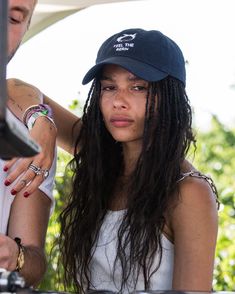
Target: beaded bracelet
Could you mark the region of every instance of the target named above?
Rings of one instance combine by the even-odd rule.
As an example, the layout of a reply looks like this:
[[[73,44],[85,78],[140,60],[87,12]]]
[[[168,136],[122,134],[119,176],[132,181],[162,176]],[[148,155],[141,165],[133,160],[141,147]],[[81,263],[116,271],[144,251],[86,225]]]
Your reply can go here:
[[[55,123],[53,119],[47,115],[46,115],[42,112],[34,112],[34,114],[33,112],[27,122],[27,126],[28,130],[31,130],[33,127],[37,119],[37,118],[41,117],[45,117],[47,119],[56,127]]]
[[[25,125],[26,126],[27,126],[29,118],[31,117],[33,113],[38,112],[42,113],[42,114],[51,118],[52,118],[52,111],[50,106],[46,104],[40,104],[36,105],[33,105],[27,108],[24,113],[23,116],[22,120]]]
[[[27,108],[23,115],[23,122],[28,129],[31,130],[33,127],[38,117],[44,116],[46,118],[56,127],[56,126],[52,117],[52,111],[49,105],[45,104],[37,104],[39,105],[34,105]]]

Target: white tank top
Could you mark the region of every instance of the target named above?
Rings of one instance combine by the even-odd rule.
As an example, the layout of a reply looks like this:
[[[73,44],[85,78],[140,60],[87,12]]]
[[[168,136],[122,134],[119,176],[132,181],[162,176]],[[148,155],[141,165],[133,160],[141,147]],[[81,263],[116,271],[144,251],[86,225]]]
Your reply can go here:
[[[124,214],[127,210],[121,210],[119,211],[108,211],[106,215],[100,231],[93,257],[91,263],[91,283],[90,288],[97,290],[107,290],[117,292],[120,290],[121,286],[120,279],[121,281],[121,266],[116,265],[115,273],[113,279],[113,269],[116,256],[117,240],[117,233]],[[162,234],[162,260],[159,269],[152,275],[150,283],[150,289],[157,290],[171,290],[172,288],[174,253],[174,245]],[[144,290],[144,278],[140,275],[136,288],[134,290],[134,285],[130,278],[128,282],[128,289],[124,289],[121,293],[129,293],[135,290]],[[156,255],[153,266],[158,265],[159,255]]]
[[[100,230],[99,235],[91,262],[91,282],[90,289],[101,290],[106,290],[116,292],[120,291],[121,285],[121,267],[116,263],[115,272],[113,276],[113,271],[117,248],[117,233],[125,212],[127,210],[121,210],[119,211],[108,211]],[[152,276],[150,282],[150,290],[172,290],[172,286],[174,262],[174,246],[162,233],[162,258],[161,263],[157,271]],[[209,176],[204,175],[197,171],[192,170],[192,171],[183,174],[179,181],[183,180],[187,177],[192,177],[201,178],[208,182],[215,196],[215,199],[219,209],[219,202],[216,188],[212,180]],[[122,291],[122,294],[130,293],[134,291],[144,291],[144,279],[140,274],[135,290],[134,288],[134,284],[130,277],[128,281],[128,287]],[[159,263],[159,254],[156,254],[153,265],[153,269],[157,267]]]

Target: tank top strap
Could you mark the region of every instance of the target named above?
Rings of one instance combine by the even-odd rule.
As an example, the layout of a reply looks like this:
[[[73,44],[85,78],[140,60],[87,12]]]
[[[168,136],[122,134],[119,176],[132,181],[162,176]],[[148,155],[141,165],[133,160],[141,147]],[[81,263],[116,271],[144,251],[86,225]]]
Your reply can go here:
[[[215,195],[217,206],[218,211],[220,207],[220,200],[219,202],[218,192],[216,187],[211,177],[207,175],[200,173],[202,172],[192,170],[186,173],[182,173],[181,175],[181,178],[177,181],[179,182],[183,181],[185,178],[190,177],[200,178],[204,180],[208,183],[212,190],[214,195]]]

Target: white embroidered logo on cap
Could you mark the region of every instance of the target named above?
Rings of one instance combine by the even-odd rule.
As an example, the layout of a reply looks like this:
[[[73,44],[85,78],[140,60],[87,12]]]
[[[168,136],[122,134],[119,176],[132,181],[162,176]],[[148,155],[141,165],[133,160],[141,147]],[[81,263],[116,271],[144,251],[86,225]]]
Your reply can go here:
[[[134,40],[136,36],[136,32],[135,34],[124,34],[121,36],[117,38],[117,42],[125,42]]]
[[[116,39],[116,41],[119,43],[115,44],[114,43],[113,49],[114,47],[115,51],[128,51],[129,49],[134,47],[134,42],[130,42],[133,41],[135,38],[137,33],[133,33],[135,34],[124,34]]]

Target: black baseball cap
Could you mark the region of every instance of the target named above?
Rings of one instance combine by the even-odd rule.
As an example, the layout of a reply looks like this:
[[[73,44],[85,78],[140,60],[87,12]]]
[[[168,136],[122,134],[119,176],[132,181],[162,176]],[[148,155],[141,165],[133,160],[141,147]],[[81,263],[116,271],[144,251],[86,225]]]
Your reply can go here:
[[[145,30],[137,28],[135,29],[130,29],[124,30],[108,38],[101,46],[97,54],[96,63],[85,75],[82,82],[84,85],[88,83],[97,76],[104,65],[109,64],[115,64],[120,66],[142,79],[152,82],[161,80],[168,76],[171,76],[181,81],[185,86],[186,80],[185,61],[181,50],[175,42],[159,31],[155,30]]]

